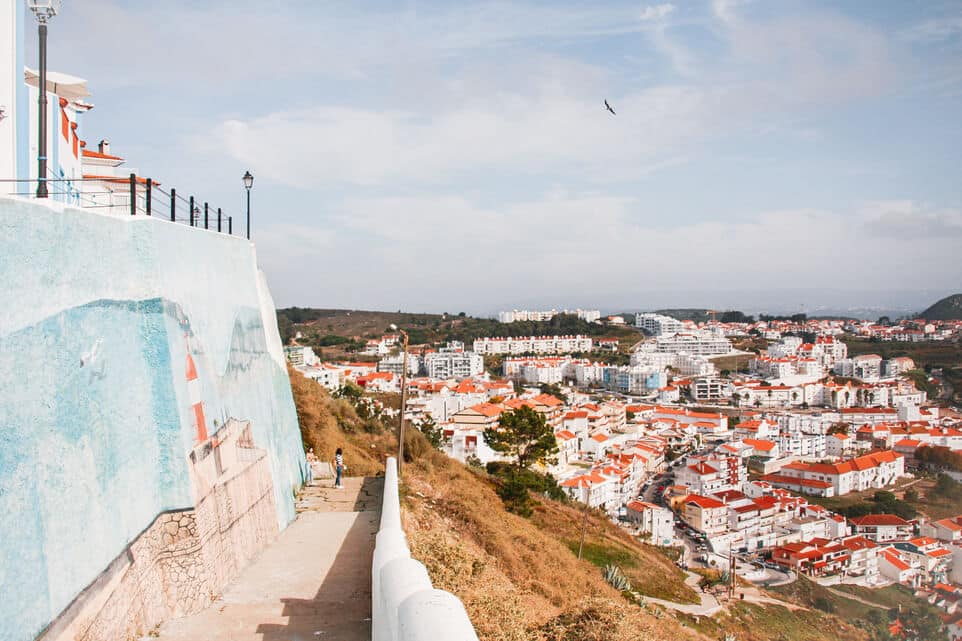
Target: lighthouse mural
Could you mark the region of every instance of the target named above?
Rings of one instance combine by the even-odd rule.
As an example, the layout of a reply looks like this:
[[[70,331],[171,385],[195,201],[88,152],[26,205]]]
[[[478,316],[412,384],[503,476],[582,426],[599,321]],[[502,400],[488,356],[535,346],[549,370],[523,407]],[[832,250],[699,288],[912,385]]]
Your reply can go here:
[[[190,352],[189,342],[185,334],[186,350],[186,378],[189,398],[191,405],[196,437],[196,442],[204,442],[208,437],[201,391],[201,383],[198,377],[196,367]]]

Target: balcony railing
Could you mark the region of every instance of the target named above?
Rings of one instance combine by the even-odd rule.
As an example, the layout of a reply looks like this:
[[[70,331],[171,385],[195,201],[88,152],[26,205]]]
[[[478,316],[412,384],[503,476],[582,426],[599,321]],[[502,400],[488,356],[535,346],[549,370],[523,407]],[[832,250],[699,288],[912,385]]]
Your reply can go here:
[[[142,177],[132,173],[127,176],[105,176],[78,178],[54,178],[46,179],[49,200],[82,209],[95,209],[103,212],[133,216],[144,215],[218,232],[233,234],[233,217],[192,195],[186,197],[173,188],[168,191],[150,177]],[[0,179],[0,195],[35,198],[39,181],[35,179]]]

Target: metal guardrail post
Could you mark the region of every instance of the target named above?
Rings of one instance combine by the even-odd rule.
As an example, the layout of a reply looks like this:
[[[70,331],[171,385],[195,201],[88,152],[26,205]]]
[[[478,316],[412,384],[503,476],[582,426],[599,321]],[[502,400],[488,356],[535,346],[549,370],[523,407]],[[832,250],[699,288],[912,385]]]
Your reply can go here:
[[[130,215],[136,215],[136,176],[133,172],[129,176],[130,205]]]
[[[222,213],[221,208],[217,208],[217,231],[220,232],[222,231],[221,227],[222,219]]]
[[[204,205],[204,229],[208,229],[209,227],[209,206],[207,202],[205,202]]]
[[[152,202],[152,179],[148,177],[146,180],[145,193],[145,207],[147,216],[151,216]]]
[[[193,227],[195,223],[194,218],[194,206],[195,208],[194,200],[194,196],[190,196],[189,201],[189,206],[190,226]]]
[[[175,223],[176,219],[176,189],[172,187],[170,195],[171,202],[170,203],[170,221]]]

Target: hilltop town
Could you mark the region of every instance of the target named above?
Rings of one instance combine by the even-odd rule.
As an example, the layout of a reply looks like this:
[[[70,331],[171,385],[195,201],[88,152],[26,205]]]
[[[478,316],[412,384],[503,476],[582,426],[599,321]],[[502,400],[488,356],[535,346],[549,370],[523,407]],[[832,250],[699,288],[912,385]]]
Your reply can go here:
[[[797,318],[690,321],[655,313],[638,313],[629,324],[623,315],[588,314],[596,334],[515,336],[510,330],[514,317],[549,322],[559,312],[502,312],[503,334],[409,346],[405,363],[400,332],[393,330],[371,338],[354,337],[358,350],[354,360],[321,361],[310,346],[311,322],[298,325],[286,352],[294,369],[336,394],[355,388],[393,418],[400,406],[388,400],[406,385],[405,422],[433,435],[437,447],[449,457],[471,466],[496,469],[511,458],[487,442],[506,415],[527,407],[542,417],[556,444],[552,454],[532,467],[553,479],[568,499],[606,513],[611,521],[644,542],[677,550],[681,568],[733,568],[732,576],[762,585],[790,584],[800,574],[824,584],[879,588],[899,583],[942,609],[950,630],[960,629],[955,610],[962,588],[962,421],[953,384],[962,322],[953,320],[881,322]],[[628,364],[606,363],[605,355],[628,352]]]

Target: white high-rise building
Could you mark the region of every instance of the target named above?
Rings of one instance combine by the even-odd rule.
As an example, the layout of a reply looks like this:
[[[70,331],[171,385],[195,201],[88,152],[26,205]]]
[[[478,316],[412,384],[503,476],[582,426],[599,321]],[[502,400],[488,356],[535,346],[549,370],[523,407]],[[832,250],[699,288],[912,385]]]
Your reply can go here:
[[[476,339],[473,344],[474,353],[482,354],[559,354],[585,352],[591,352],[593,345],[592,338],[585,336],[569,336],[489,337]]]
[[[529,321],[543,322],[551,320],[557,314],[563,314],[574,315],[587,322],[594,322],[600,320],[601,315],[599,310],[587,310],[579,308],[574,310],[565,309],[560,312],[554,309],[548,310],[519,310],[503,311],[499,312],[498,317],[499,322],[506,323]]]
[[[484,369],[483,358],[479,353],[469,352],[444,352],[430,353],[424,356],[424,369],[429,377],[444,380],[453,378],[458,379],[472,377],[483,373]]]
[[[655,351],[660,352],[687,353],[693,355],[708,355],[725,354],[732,351],[731,342],[719,332],[711,331],[700,331],[696,332],[677,333],[670,335],[661,335],[656,338],[654,345]]]
[[[680,320],[667,316],[653,313],[638,313],[636,316],[635,326],[640,328],[653,335],[658,336],[672,334],[682,331],[684,327]]]

